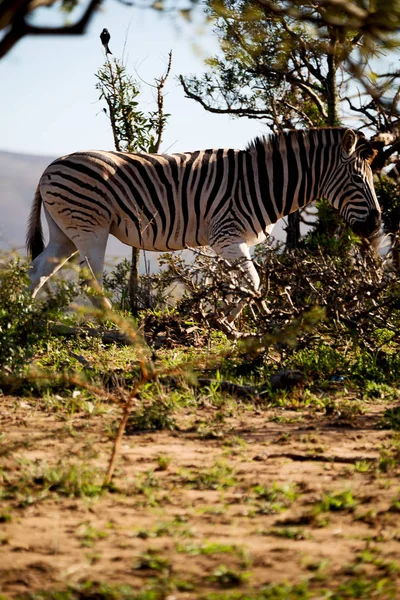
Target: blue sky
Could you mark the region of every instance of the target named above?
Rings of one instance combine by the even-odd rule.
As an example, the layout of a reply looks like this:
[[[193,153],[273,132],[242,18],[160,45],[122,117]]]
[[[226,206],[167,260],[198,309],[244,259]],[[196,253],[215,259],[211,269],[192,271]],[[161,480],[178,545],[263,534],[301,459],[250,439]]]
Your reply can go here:
[[[173,52],[172,71],[165,88],[165,110],[171,114],[160,151],[182,151],[213,147],[243,147],[258,134],[269,133],[268,127],[259,121],[246,119],[233,119],[228,116],[208,113],[199,105],[185,97],[177,78],[179,74],[201,73],[204,69],[204,58],[218,52],[218,44],[209,27],[200,26],[204,21],[200,8],[196,18],[197,24],[188,24],[181,18],[159,13],[151,9],[140,9],[126,6],[114,0],[105,0],[91,22],[86,36],[28,36],[22,39],[0,63],[1,92],[0,97],[0,149],[53,156],[90,148],[111,149],[113,144],[109,123],[102,111],[103,103],[98,102],[95,74],[104,61],[104,54],[99,38],[102,28],[107,27],[111,34],[110,46],[115,56],[122,57],[125,49],[124,59],[129,73],[150,83],[164,72],[169,51]],[[51,24],[64,18],[58,10],[44,8],[35,13],[37,21],[43,24]],[[155,107],[152,90],[143,83],[142,105],[144,109]],[[382,56],[378,60],[380,68],[389,61]]]
[[[107,0],[92,20],[86,35],[62,37],[29,36],[22,39],[0,63],[0,79],[1,83],[0,106],[1,124],[0,149],[19,152],[56,156],[78,150],[93,148],[110,149],[113,145],[109,124],[98,99],[94,74],[105,61],[99,35],[104,26],[111,32],[110,47],[115,56],[121,57],[125,48],[125,62],[130,73],[149,82],[164,72],[169,51],[173,51],[172,72],[165,88],[165,109],[171,114],[162,145],[161,151],[181,151],[220,146],[242,147],[256,135],[267,132],[267,128],[261,122],[209,114],[194,102],[186,98],[177,79],[178,74],[202,73],[204,58],[216,52],[218,47],[210,29],[201,31],[200,24],[186,24],[182,19],[160,14],[153,10],[128,7],[112,0]],[[52,9],[44,9],[36,18],[51,24],[60,14]],[[145,109],[154,107],[152,90],[143,83],[143,105]]]

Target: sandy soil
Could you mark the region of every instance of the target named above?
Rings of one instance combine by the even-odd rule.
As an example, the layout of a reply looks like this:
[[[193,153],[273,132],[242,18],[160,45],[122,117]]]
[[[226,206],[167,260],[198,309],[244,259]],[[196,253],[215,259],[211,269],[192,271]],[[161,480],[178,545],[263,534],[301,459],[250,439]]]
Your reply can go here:
[[[208,406],[175,414],[180,429],[124,436],[114,481],[116,489],[96,497],[67,496],[60,486],[51,486],[42,475],[44,467],[63,469],[75,465],[78,471],[87,468],[93,481],[101,482],[108,463],[118,411],[112,407],[103,414],[49,412],[41,400],[3,397],[0,421],[0,591],[7,599],[40,589],[61,589],[87,581],[127,584],[140,591],[157,585],[162,598],[195,599],[212,592],[247,591],[252,594],[266,586],[283,582],[294,585],[304,581],[313,598],[321,597],[319,590],[350,586],[352,582],[365,581],[365,593],[342,597],[395,598],[400,547],[398,458],[400,453],[395,432],[377,427],[385,410],[395,404],[376,400],[364,405],[365,414],[344,416],[337,411],[329,417],[312,409],[255,408],[245,403],[226,411]]]

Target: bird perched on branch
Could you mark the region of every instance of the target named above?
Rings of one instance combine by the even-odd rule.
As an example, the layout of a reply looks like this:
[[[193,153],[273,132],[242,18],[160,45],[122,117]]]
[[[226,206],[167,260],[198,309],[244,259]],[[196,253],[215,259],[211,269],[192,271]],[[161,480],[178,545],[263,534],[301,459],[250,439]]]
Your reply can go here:
[[[110,36],[111,38],[109,31],[105,28],[104,28],[100,35],[101,42],[105,50],[106,54],[112,54],[112,53],[109,48],[108,44],[110,40]]]

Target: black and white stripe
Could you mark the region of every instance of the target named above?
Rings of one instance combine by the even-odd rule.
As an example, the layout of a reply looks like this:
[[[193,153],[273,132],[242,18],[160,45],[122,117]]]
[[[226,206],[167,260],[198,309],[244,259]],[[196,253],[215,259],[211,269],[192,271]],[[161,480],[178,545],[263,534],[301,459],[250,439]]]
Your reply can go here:
[[[304,131],[294,131],[256,140],[245,150],[214,149],[170,155],[138,154],[98,151],[79,152],[57,159],[43,172],[33,206],[26,244],[33,255],[32,284],[34,290],[39,290],[41,278],[48,278],[57,266],[78,249],[82,262],[88,261],[97,277],[101,280],[106,242],[110,233],[128,245],[148,250],[167,251],[197,246],[209,245],[228,260],[244,259],[244,268],[255,288],[259,287],[259,278],[250,257],[249,247],[264,240],[277,220],[316,199],[325,197],[334,205],[358,234],[371,236],[380,225],[380,209],[375,195],[369,162],[373,153],[365,139],[346,129],[323,129]],[[40,207],[42,200],[50,229],[50,245],[43,251],[40,221]]]

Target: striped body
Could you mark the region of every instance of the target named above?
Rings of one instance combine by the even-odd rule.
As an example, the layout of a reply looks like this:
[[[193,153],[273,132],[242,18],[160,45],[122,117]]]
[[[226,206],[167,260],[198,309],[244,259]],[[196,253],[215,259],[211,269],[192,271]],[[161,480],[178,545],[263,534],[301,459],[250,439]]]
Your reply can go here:
[[[62,262],[76,249],[80,252],[82,262],[87,259],[100,281],[103,268],[105,246],[110,233],[126,244],[147,250],[166,251],[182,249],[186,247],[209,245],[228,260],[244,259],[244,269],[256,289],[260,283],[249,253],[249,247],[264,240],[277,220],[316,199],[326,197],[358,233],[369,236],[379,227],[380,211],[375,194],[368,160],[371,152],[367,142],[350,130],[324,129],[292,132],[265,139],[258,139],[245,150],[221,149],[169,155],[131,154],[97,151],[79,152],[57,159],[43,172],[33,207],[28,234],[28,246],[35,258],[42,249],[40,241],[40,203],[42,198],[50,230],[50,245],[33,263],[33,288],[37,289],[41,275],[49,276],[43,261],[55,257]]]

